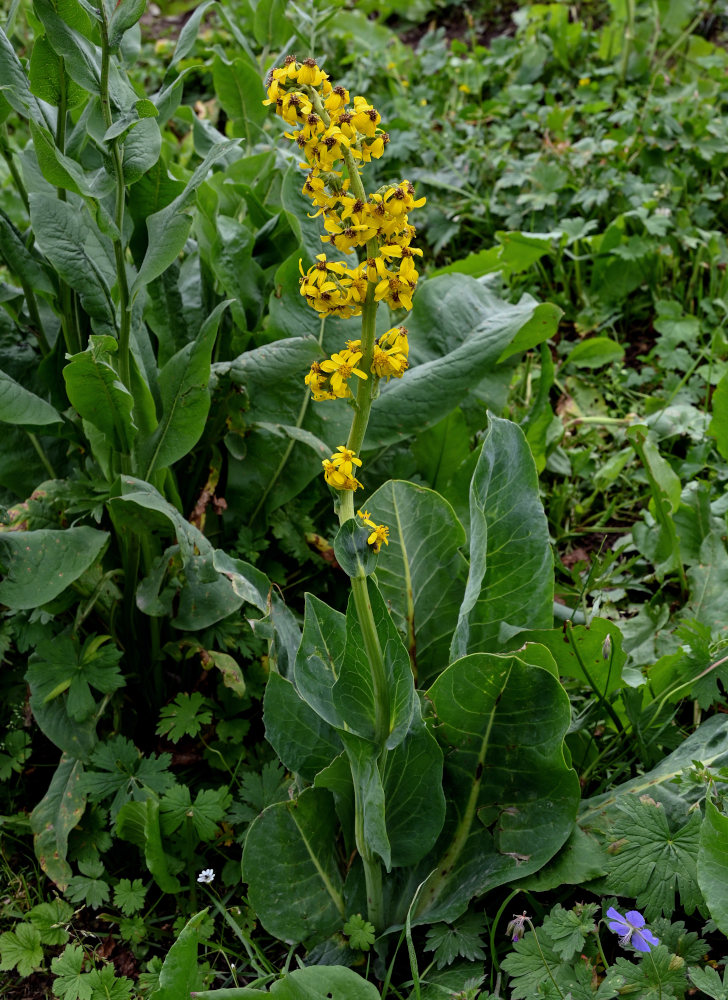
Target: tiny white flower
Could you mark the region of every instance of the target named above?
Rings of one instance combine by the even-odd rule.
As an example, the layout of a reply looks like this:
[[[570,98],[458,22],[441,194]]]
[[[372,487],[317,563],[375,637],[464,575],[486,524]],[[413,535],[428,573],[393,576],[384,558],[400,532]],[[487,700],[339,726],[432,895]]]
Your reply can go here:
[[[201,871],[197,878],[198,883],[212,883],[215,877],[215,873],[213,869],[206,869]]]

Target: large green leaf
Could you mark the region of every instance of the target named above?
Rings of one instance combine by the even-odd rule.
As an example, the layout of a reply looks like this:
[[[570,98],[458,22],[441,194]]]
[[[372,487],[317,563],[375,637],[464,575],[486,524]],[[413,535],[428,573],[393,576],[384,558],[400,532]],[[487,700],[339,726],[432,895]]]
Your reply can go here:
[[[322,789],[307,789],[298,798],[269,806],[252,822],[247,835],[243,856],[243,878],[248,883],[250,902],[266,930],[275,937],[290,943],[313,942],[324,939],[340,929],[345,919],[342,878],[339,871],[336,848],[337,820],[330,794]]]
[[[159,974],[159,984],[152,994],[153,1000],[178,1000],[182,997],[187,998],[193,990],[197,989],[204,980],[198,967],[198,946],[200,925],[207,916],[207,909],[192,916],[176,938],[165,958]]]
[[[346,640],[346,619],[344,615],[335,611],[311,594],[306,594],[304,624],[301,643],[295,660],[294,679],[298,691],[315,712],[332,726],[340,729],[344,728],[343,720],[335,705],[332,692],[339,675],[344,656]]]
[[[113,263],[109,257],[109,241],[103,237],[96,224],[91,219],[86,208],[45,193],[30,193],[30,213],[32,226],[38,247],[49,260],[60,276],[73,289],[78,292],[85,310],[97,322],[98,332],[114,334],[115,330],[115,311],[110,289],[116,278]]]
[[[143,851],[147,867],[160,889],[165,893],[174,894],[180,891],[182,887],[179,880],[170,870],[170,860],[164,849],[161,832],[159,800],[151,797],[142,802],[136,801],[127,802],[121,807],[116,820],[116,832],[119,837],[134,844]]]
[[[156,469],[170,466],[189,452],[198,441],[203,431],[210,405],[209,381],[211,356],[221,316],[228,303],[224,301],[217,305],[203,324],[196,340],[186,345],[169,360],[160,373],[158,383],[162,401],[162,415],[157,429],[141,450],[140,460],[146,471],[147,480]]]
[[[613,621],[594,617],[588,626],[565,626],[561,628],[533,630],[520,633],[513,639],[513,645],[521,645],[525,642],[537,643],[547,647],[555,660],[560,676],[575,678],[590,686],[603,697],[622,686],[622,670],[628,658],[622,647],[622,636],[618,626]]]
[[[54,599],[83,574],[96,560],[108,542],[109,533],[86,526],[64,529],[45,529],[23,532],[0,532],[0,564],[5,563],[5,576],[0,582],[0,602],[13,610],[36,608]]]
[[[59,56],[63,57],[68,74],[83,89],[93,94],[100,93],[101,67],[101,51],[74,27],[79,26],[75,18],[62,15],[58,10],[58,5],[51,0],[35,0],[34,9],[45,27],[48,39]]]
[[[455,659],[471,652],[500,650],[520,629],[549,627],[553,620],[553,562],[546,519],[539,496],[536,468],[524,434],[518,426],[491,414],[480,455],[470,486],[470,566],[466,589],[451,647],[451,658]]]
[[[701,725],[674,751],[649,772],[628,781],[607,792],[583,801],[578,820],[579,824],[585,830],[603,831],[620,813],[619,806],[625,796],[639,797],[645,794],[662,804],[669,821],[676,824],[685,822],[689,809],[704,797],[704,784],[691,781],[683,781],[677,784],[673,781],[697,761],[708,767],[717,769],[728,766],[728,728],[722,715],[714,715]]]
[[[392,381],[383,387],[379,399],[374,403],[367,431],[366,443],[370,445],[391,443],[418,432],[437,423],[453,410],[480,381],[495,370],[499,356],[519,331],[534,315],[537,305],[528,295],[515,305],[502,300],[487,286],[465,275],[447,274],[427,280],[416,295],[413,310],[407,321],[410,338],[410,368],[402,379]],[[555,314],[541,332],[545,340],[556,329],[557,319]]]
[[[375,692],[372,671],[352,595],[347,612],[346,639],[345,653],[338,678],[333,689],[333,705],[346,728],[366,740],[377,741],[375,721],[377,716]],[[405,738],[413,717],[416,699],[409,657],[385,604],[372,578],[367,578],[368,593],[382,654],[389,713],[386,747],[392,749]]]
[[[380,1000],[380,995],[375,985],[365,980],[352,970],[346,967],[325,965],[305,967],[285,974],[271,985],[270,992],[249,987],[240,987],[196,992],[192,994],[193,1000],[254,1000],[259,997],[273,997],[277,1000]],[[156,1000],[156,994],[153,994],[151,1000]]]
[[[417,922],[453,919],[463,911],[472,896],[539,869],[561,848],[573,828],[580,795],[577,774],[566,763],[562,744],[571,720],[568,697],[552,672],[527,663],[516,655],[475,653],[452,664],[435,682],[426,695],[432,701],[438,722],[437,737],[446,749],[445,791],[448,802],[448,820],[434,861],[426,860],[430,874],[420,894],[416,909]]]
[[[82,790],[83,765],[80,761],[64,754],[53,776],[49,789],[31,813],[30,824],[34,837],[35,852],[42,869],[61,891],[65,890],[72,875],[72,871],[66,859],[68,835],[78,824],[85,809],[86,797]]]
[[[374,520],[389,526],[389,544],[381,549],[377,566],[377,582],[381,593],[407,646],[413,669],[420,682],[431,680],[447,666],[450,643],[458,618],[458,611],[463,597],[468,569],[466,560],[458,549],[465,543],[465,532],[449,504],[437,493],[409,482],[392,480],[384,484],[364,504]]]
[[[229,61],[216,54],[213,63],[213,80],[215,91],[222,106],[233,123],[233,135],[244,137],[250,142],[259,136],[259,128],[268,116],[268,110],[262,103],[265,96],[262,80],[259,72],[252,66],[247,58],[241,56]]]
[[[0,422],[19,425],[40,426],[61,422],[62,418],[52,405],[25,388],[4,372],[0,370]]]
[[[5,260],[10,270],[23,282],[28,284],[33,290],[42,292],[48,295],[54,295],[54,286],[48,273],[46,264],[35,249],[27,247],[20,233],[16,227],[4,212],[0,211],[0,254]]]
[[[430,851],[442,829],[446,806],[442,785],[443,765],[443,754],[435,738],[418,718],[404,741],[386,755],[381,770],[381,778],[384,791],[386,828],[391,851],[391,863],[393,867],[415,865]]]
[[[145,255],[131,289],[132,298],[136,296],[140,289],[159,275],[175,260],[183,248],[193,220],[185,212],[191,201],[197,188],[205,179],[209,171],[218,160],[227,155],[236,142],[222,142],[212,147],[203,161],[195,170],[186,183],[184,189],[165,207],[147,218],[148,244]]]
[[[701,826],[697,870],[698,882],[713,920],[724,934],[728,933],[728,816],[719,812],[709,797],[705,807],[705,817]]]
[[[100,430],[107,438],[113,449],[129,454],[136,434],[132,413],[134,405],[133,397],[120,380],[109,359],[116,350],[117,344],[113,338],[92,336],[88,348],[72,357],[63,372],[68,398],[81,416]]]
[[[36,122],[50,124],[46,119],[42,106],[31,92],[27,76],[12,44],[2,28],[0,28],[0,93],[20,116],[32,118]]]
[[[376,744],[348,732],[342,732],[341,737],[349,763],[355,796],[357,818],[361,825],[361,836],[372,856],[379,855],[387,872],[391,871],[391,849],[387,832],[385,808],[385,795],[378,763],[380,751]]]
[[[331,763],[342,751],[341,741],[336,731],[302,699],[291,682],[276,673],[271,673],[267,683],[264,699],[264,720],[267,739],[286,768],[300,775],[306,781],[312,782],[317,774]]]

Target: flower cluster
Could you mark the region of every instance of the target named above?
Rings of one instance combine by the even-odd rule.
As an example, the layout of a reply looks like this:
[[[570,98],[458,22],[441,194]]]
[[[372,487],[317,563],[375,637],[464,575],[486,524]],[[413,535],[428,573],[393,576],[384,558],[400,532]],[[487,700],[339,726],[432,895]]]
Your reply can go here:
[[[425,198],[415,199],[413,186],[409,181],[387,186],[363,198],[352,191],[351,176],[359,171],[362,164],[381,156],[390,137],[380,128],[380,113],[361,96],[351,98],[347,89],[333,84],[312,58],[300,63],[288,55],[283,66],[272,71],[268,79],[268,99],[263,103],[275,106],[276,113],[293,128],[285,135],[296,143],[304,158],[301,166],[309,172],[302,190],[316,208],[315,215],[322,215],[325,232],[321,239],[343,253],[365,247],[363,259],[354,267],[327,260],[325,253],[317,256],[317,263],[301,276],[301,293],[319,314],[347,318],[361,314],[369,282],[376,285],[374,300],[387,302],[393,309],[412,309],[412,294],[419,278],[414,258],[423,252],[411,245],[416,230],[408,221],[408,212],[424,204]],[[343,178],[342,167],[345,163],[349,177]]]
[[[311,390],[313,399],[318,401],[352,397],[348,382],[354,375],[363,380],[368,379],[368,373],[357,367],[362,357],[360,340],[351,340],[346,343],[346,347],[323,362],[314,362],[304,380]],[[406,327],[396,327],[389,330],[377,339],[374,345],[370,372],[378,378],[401,378],[408,366],[409,347]]]
[[[354,491],[363,486],[354,475],[354,467],[361,467],[362,462],[353,451],[344,446],[338,446],[337,451],[329,459],[322,462],[326,482],[335,489],[342,491]]]
[[[367,510],[360,510],[356,513],[366,526],[372,529],[371,533],[367,540],[368,544],[373,546],[374,552],[378,554],[380,552],[382,544],[388,545],[389,528],[384,525],[378,525],[372,521]]]

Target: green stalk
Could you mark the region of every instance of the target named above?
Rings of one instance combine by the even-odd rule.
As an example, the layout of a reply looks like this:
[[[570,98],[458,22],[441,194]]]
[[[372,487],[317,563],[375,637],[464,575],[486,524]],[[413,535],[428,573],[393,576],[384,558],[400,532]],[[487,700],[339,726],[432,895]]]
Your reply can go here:
[[[7,126],[4,124],[2,135],[0,138],[0,152],[7,165],[16,188],[22,200],[27,214],[29,215],[29,201],[28,194],[22,179],[15,163],[8,139],[8,133]]]
[[[57,477],[55,472],[38,439],[35,434],[29,431],[25,431],[44,468],[49,475],[51,479],[56,479]]]
[[[65,342],[69,353],[79,353],[82,348],[81,334],[77,319],[77,312],[74,300],[74,293],[70,287],[63,279],[59,279],[59,301],[61,309],[61,322]],[[67,82],[64,59],[60,58],[59,73],[60,92],[57,116],[55,143],[62,154],[65,150],[67,110]],[[63,188],[58,186],[57,190],[58,198],[62,201],[67,201],[67,191]]]
[[[118,143],[118,138],[114,138],[110,144],[116,186],[115,215],[116,235],[112,237],[116,267],[119,294],[120,320],[118,356],[119,360],[119,375],[124,386],[131,392],[130,355],[131,310],[124,249],[122,240],[125,204],[125,188],[122,156]],[[102,3],[100,24],[102,48],[100,87],[100,96],[103,115],[107,130],[113,123],[109,94],[109,66],[110,54],[106,14]]]

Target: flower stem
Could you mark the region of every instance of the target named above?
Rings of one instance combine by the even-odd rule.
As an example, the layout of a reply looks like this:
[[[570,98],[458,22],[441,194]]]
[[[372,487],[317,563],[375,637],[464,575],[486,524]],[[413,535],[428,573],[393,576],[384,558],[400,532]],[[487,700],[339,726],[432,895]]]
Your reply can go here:
[[[115,211],[115,220],[116,232],[112,237],[116,268],[119,297],[120,319],[118,346],[119,372],[120,378],[125,387],[131,392],[130,357],[130,344],[131,314],[123,239],[123,230],[125,203],[125,187],[122,155],[117,138],[113,138],[109,143],[116,186]],[[100,27],[102,46],[102,53],[100,83],[100,97],[103,115],[107,129],[113,125],[109,93],[109,68],[110,54],[107,19],[103,3],[101,7]]]

